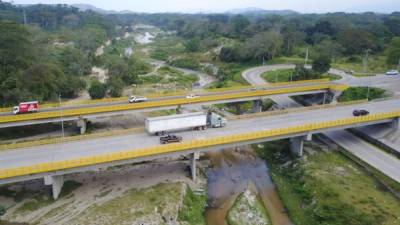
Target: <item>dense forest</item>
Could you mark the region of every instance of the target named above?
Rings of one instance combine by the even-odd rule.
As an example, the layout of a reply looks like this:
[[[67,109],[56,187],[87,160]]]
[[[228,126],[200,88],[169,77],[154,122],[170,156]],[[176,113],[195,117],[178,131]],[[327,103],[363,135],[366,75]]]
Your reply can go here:
[[[149,68],[137,59],[122,58],[117,55],[108,58],[95,56],[95,51],[108,40],[112,40],[130,31],[133,24],[149,24],[167,31],[172,31],[183,40],[184,50],[187,54],[206,53],[218,49],[208,56],[208,62],[220,63],[221,69],[217,75],[220,80],[229,79],[227,71],[231,63],[246,63],[268,61],[280,56],[305,58],[307,48],[314,66],[319,73],[327,72],[331,63],[363,62],[367,54],[378,59],[381,63],[394,68],[400,63],[400,13],[384,14],[367,13],[359,14],[334,13],[324,14],[300,14],[296,13],[285,15],[269,14],[265,15],[183,14],[115,14],[105,15],[90,11],[81,12],[76,8],[65,5],[40,5],[18,6],[0,1],[0,91],[0,106],[7,106],[22,101],[36,99],[40,101],[49,101],[57,99],[60,94],[64,98],[74,98],[83,89],[101,90],[100,98],[104,96],[105,88],[98,83],[89,86],[84,78],[89,74],[93,65],[100,64],[109,70],[110,79],[108,83],[118,91],[111,90],[111,96],[119,96],[123,86],[140,83],[137,77],[139,71],[147,72]],[[197,61],[187,58],[173,63],[194,69]],[[310,78],[316,75],[299,66],[296,72]],[[169,52],[155,52],[163,59],[168,60]]]

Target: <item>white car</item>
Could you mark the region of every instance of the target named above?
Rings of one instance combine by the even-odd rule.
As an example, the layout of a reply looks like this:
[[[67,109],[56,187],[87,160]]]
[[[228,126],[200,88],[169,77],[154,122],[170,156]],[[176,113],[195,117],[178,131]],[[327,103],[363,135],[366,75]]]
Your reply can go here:
[[[130,96],[128,101],[130,102],[128,103],[133,103],[146,102],[148,99],[146,97],[142,96]]]
[[[200,96],[194,94],[190,94],[185,97],[188,99],[190,99],[199,98]]]
[[[395,70],[391,70],[387,72],[386,71],[386,75],[399,75],[399,71]]]

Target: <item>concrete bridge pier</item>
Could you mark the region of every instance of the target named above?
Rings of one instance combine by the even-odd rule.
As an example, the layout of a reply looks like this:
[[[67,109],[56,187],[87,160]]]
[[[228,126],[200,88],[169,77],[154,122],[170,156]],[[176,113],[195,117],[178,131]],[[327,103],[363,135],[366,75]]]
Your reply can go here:
[[[87,128],[87,124],[88,120],[83,118],[79,118],[78,122],[77,120],[77,125],[80,129],[80,133],[81,135],[85,134]]]
[[[253,103],[253,113],[258,113],[262,112],[262,101],[261,99],[259,100],[254,100]]]
[[[200,159],[199,158],[199,153],[195,152],[196,153],[191,153],[190,160],[190,167],[192,180],[195,181],[196,179],[197,173],[196,164],[196,160]]]
[[[303,136],[290,138],[290,149],[293,155],[294,155],[297,157],[302,157],[303,155],[303,151],[304,141],[311,141],[312,139],[312,134],[307,134],[309,135]]]
[[[57,200],[60,194],[64,183],[64,179],[63,175],[59,175],[57,176],[46,176],[44,177],[44,181],[45,185],[52,185],[52,193],[54,200]]]
[[[398,131],[400,127],[400,117],[396,117],[398,118],[394,118],[392,122],[391,126],[394,131]]]
[[[183,109],[181,105],[178,105],[176,109],[176,114],[182,114],[183,113]]]
[[[324,94],[325,101],[323,102],[328,103],[330,103],[328,102],[335,104],[338,102],[339,101],[337,101],[339,97],[340,97],[343,92],[344,91],[334,91],[330,90]]]

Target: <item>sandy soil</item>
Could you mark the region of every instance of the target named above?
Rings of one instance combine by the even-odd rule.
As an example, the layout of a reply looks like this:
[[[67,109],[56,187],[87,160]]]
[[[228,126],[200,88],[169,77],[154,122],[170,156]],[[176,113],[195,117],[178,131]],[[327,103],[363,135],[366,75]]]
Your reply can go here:
[[[94,77],[98,79],[101,83],[105,83],[108,78],[107,74],[107,70],[106,70],[102,68],[97,67],[93,67],[92,70],[92,75],[91,73],[90,77]]]
[[[188,185],[193,189],[203,189],[205,182],[205,178],[200,178],[197,183],[193,182],[189,177],[187,162],[183,161],[172,161],[168,162],[143,164],[132,166],[131,165],[95,172],[90,172],[70,175],[66,176],[66,180],[73,180],[83,184],[70,194],[61,198],[54,202],[50,200],[44,201],[49,203],[31,210],[26,210],[21,213],[20,207],[29,202],[33,201],[41,195],[45,195],[48,188],[44,186],[42,180],[37,180],[18,184],[8,187],[13,190],[18,190],[32,194],[19,202],[14,202],[12,198],[0,196],[0,202],[9,207],[3,219],[18,222],[28,222],[38,224],[48,224],[57,225],[68,224],[72,220],[76,221],[88,209],[98,206],[123,195],[128,191],[134,189],[144,189],[162,183],[184,183]],[[140,206],[140,202],[136,203]],[[176,219],[178,215],[174,215]]]

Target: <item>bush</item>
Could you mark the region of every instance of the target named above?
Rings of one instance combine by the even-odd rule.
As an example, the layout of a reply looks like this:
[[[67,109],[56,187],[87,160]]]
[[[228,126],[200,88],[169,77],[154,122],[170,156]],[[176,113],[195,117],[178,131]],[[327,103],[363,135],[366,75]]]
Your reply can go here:
[[[205,210],[206,206],[207,196],[204,194],[196,194],[189,188],[191,187],[187,187],[187,192],[184,198],[183,202],[183,206],[179,212],[179,220],[188,222],[188,224],[205,224],[204,215]]]
[[[4,215],[6,211],[5,207],[1,205],[0,206],[0,217]]]
[[[325,73],[329,71],[331,67],[331,59],[329,57],[323,56],[321,56],[319,57],[313,61],[312,65],[312,69],[316,72],[321,74]]]
[[[97,80],[92,81],[92,82],[88,91],[92,99],[100,99],[105,97],[106,95],[107,89],[106,85],[101,83]]]
[[[344,91],[337,101],[342,102],[360,100],[367,99],[368,91],[368,87],[351,87]],[[368,100],[371,100],[384,97],[385,95],[385,90],[378,88],[369,88],[369,93]]]
[[[201,66],[200,65],[195,59],[191,58],[190,58],[184,57],[186,58],[179,58],[174,60],[168,63],[171,65],[177,67],[189,69],[196,70],[200,70]]]
[[[107,85],[109,89],[109,95],[112,97],[121,97],[123,92],[124,84],[122,80],[120,78],[116,77],[117,78],[113,78],[109,79]]]

